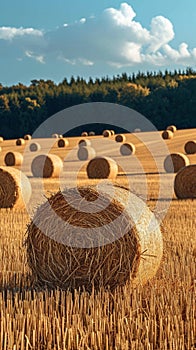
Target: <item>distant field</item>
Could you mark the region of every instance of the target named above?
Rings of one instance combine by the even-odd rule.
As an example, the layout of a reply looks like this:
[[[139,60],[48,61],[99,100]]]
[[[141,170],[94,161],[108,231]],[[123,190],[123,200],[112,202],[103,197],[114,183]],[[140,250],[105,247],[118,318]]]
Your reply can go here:
[[[144,286],[140,286],[134,289],[129,285],[124,286],[123,290],[116,291],[113,295],[107,291],[100,291],[99,295],[75,292],[74,296],[69,292],[58,290],[51,291],[45,290],[34,290],[31,284],[31,277],[26,262],[26,253],[24,245],[26,226],[30,220],[29,213],[25,210],[18,210],[0,209],[0,349],[5,350],[70,350],[99,350],[193,350],[196,346],[196,316],[195,303],[196,281],[196,225],[195,221],[196,201],[191,199],[181,200],[176,198],[173,189],[174,174],[166,174],[162,163],[169,152],[184,152],[184,145],[186,141],[196,139],[196,129],[177,130],[173,139],[163,141],[159,133],[154,132],[131,134],[126,134],[126,141],[134,143],[137,153],[133,156],[121,156],[119,150],[120,144],[115,143],[113,135],[110,140],[101,136],[89,137],[98,155],[111,156],[119,164],[119,172],[116,181],[124,186],[128,186],[138,195],[144,199],[157,216],[163,219],[164,254],[161,265],[156,276]],[[97,183],[97,181],[88,179],[86,173],[86,163],[77,160],[77,146],[80,138],[69,138],[69,148],[58,148],[56,142],[49,151],[47,147],[49,140],[45,139],[28,141],[25,146],[15,146],[16,140],[6,140],[1,144],[2,150],[0,154],[0,166],[4,165],[5,154],[9,151],[17,151],[24,154],[24,163],[22,169],[29,177],[33,190],[32,200],[29,212],[31,212],[51,194],[60,188],[86,184]],[[48,152],[59,155],[64,162],[64,170],[60,179],[45,179],[33,178],[30,169],[31,159],[36,153],[30,154],[28,150],[28,144],[34,141],[39,142],[42,147],[41,153]],[[188,156],[191,164],[196,164],[196,154]]]

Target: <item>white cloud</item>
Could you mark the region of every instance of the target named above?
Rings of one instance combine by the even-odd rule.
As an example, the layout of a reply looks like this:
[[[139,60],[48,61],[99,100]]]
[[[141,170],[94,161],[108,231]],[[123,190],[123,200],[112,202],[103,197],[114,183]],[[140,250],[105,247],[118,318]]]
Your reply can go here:
[[[153,17],[147,29],[142,24],[135,20],[136,14],[133,8],[126,3],[122,3],[119,9],[111,8],[105,9],[100,17],[96,18],[92,16],[88,18],[82,18],[71,24],[66,23],[59,27],[47,32],[31,28],[22,28],[0,27],[0,39],[9,42],[14,46],[21,50],[29,59],[34,59],[38,62],[42,63],[46,63],[52,60],[60,60],[68,65],[81,66],[100,66],[105,67],[110,66],[118,68],[129,67],[135,67],[144,69],[150,66],[154,68],[180,64],[185,66],[190,65],[194,65],[196,60],[196,48],[189,49],[188,45],[184,42],[180,44],[178,48],[172,47],[171,43],[175,36],[173,25],[170,20],[162,16]]]

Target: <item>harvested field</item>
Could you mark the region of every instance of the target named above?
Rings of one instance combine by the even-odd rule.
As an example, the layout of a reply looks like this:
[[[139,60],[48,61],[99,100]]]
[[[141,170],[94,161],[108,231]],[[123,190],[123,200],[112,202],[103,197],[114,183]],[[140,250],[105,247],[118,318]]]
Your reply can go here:
[[[195,319],[196,315],[195,303],[196,281],[196,226],[195,221],[196,199],[177,199],[174,192],[174,182],[175,174],[165,172],[163,165],[165,157],[170,153],[184,152],[184,144],[189,140],[196,140],[196,129],[177,130],[173,139],[164,141],[161,136],[161,132],[126,134],[126,141],[135,144],[136,154],[132,156],[119,156],[119,144],[111,138],[105,138],[101,135],[92,138],[91,142],[97,156],[112,157],[117,163],[119,167],[118,175],[115,181],[122,186],[130,186],[132,191],[146,201],[147,206],[162,220],[163,248],[163,257],[156,275],[143,286],[134,287],[127,283],[113,292],[103,289],[89,293],[83,289],[72,292],[55,288],[51,289],[36,287],[33,283],[27,260],[26,249],[24,244],[26,228],[31,219],[30,215],[38,205],[42,203],[62,186],[72,187],[76,185],[99,184],[99,179],[88,179],[85,164],[81,168],[81,163],[76,157],[79,138],[69,138],[69,147],[59,148],[55,139],[48,150],[48,140],[33,139],[41,145],[42,152],[58,155],[64,162],[62,178],[33,178],[31,172],[31,161],[33,156],[26,145],[20,145],[20,152],[25,158],[21,169],[29,178],[32,188],[32,197],[29,211],[25,210],[0,209],[0,349],[5,350],[150,350],[194,350],[196,345],[195,337],[196,327]],[[4,158],[7,152],[17,151],[16,140],[4,140],[0,157],[0,166],[4,166]],[[190,164],[196,164],[196,154],[189,154]],[[148,251],[143,251],[143,259],[148,259]],[[17,170],[22,166],[15,166]],[[168,151],[164,147],[165,143]]]

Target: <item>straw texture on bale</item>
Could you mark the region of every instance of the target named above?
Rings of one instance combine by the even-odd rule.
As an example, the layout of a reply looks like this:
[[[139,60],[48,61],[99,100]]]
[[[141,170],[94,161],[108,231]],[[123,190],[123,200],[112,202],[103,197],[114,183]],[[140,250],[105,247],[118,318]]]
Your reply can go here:
[[[24,145],[25,144],[25,140],[22,138],[20,138],[16,140],[16,144],[17,146]]]
[[[115,135],[115,131],[114,130],[110,130],[110,132],[112,136]]]
[[[85,131],[81,133],[81,136],[85,136],[84,137],[88,136],[88,132],[85,132]]]
[[[104,137],[110,137],[111,135],[111,131],[109,130],[104,130],[102,134]]]
[[[164,163],[164,168],[166,172],[170,173],[174,173],[178,172],[181,168],[190,164],[189,158],[185,155],[181,153],[172,153],[165,158]]]
[[[123,134],[119,134],[115,136],[115,141],[118,142],[125,142],[126,140],[126,136]]]
[[[27,203],[29,202],[31,195],[31,185],[29,181],[29,180],[24,173],[17,169],[8,167],[2,167],[4,166],[0,167],[0,208],[24,208]]]
[[[39,143],[35,142],[33,143],[31,143],[29,147],[29,150],[32,152],[36,152],[41,150],[41,147]]]
[[[7,166],[18,166],[22,165],[23,159],[23,155],[21,153],[17,152],[8,152],[5,156],[4,161]]]
[[[3,137],[0,137],[0,142],[3,142],[4,141]]]
[[[112,158],[106,157],[96,157],[89,161],[89,162],[86,169],[88,177],[88,178],[95,179],[115,179],[118,173],[118,166],[116,162]]]
[[[121,155],[125,155],[123,156],[135,154],[135,146],[131,143],[123,143],[120,147],[120,151]]]
[[[192,164],[194,165],[189,165],[183,168],[176,174],[174,182],[174,190],[177,197],[181,199],[192,198],[196,198],[196,164]]]
[[[78,146],[81,147],[87,147],[91,146],[91,141],[87,139],[82,139],[78,142]]]
[[[63,163],[61,159],[61,158],[56,155],[52,154],[46,154],[48,155],[43,154],[41,155],[39,155],[33,159],[31,166],[31,170],[34,177],[38,177],[49,178],[54,177],[52,178],[59,177],[60,173],[63,168]]]
[[[144,284],[155,275],[160,264],[163,250],[162,235],[158,223],[153,214],[142,200],[126,189],[118,186],[114,186],[114,193],[111,197],[111,187],[105,184],[99,191],[93,186],[66,189],[62,192],[58,192],[49,198],[47,202],[40,206],[28,227],[26,236],[27,260],[36,284],[41,286],[58,287],[65,289],[72,289],[84,286],[87,291],[92,291],[92,284],[97,291],[100,287],[109,288],[113,291],[117,286],[121,286],[128,282],[135,286],[139,284]],[[88,212],[89,204],[92,210]]]
[[[31,140],[31,138],[32,138],[30,134],[26,134],[25,136],[24,134],[24,140]]]
[[[172,131],[170,130],[164,130],[162,133],[162,138],[165,139],[172,139],[174,135]]]
[[[52,133],[52,138],[59,138],[59,135],[54,133],[53,135]]]
[[[64,147],[68,147],[69,146],[69,142],[68,139],[64,138],[60,138],[58,141],[58,147],[60,148]]]
[[[173,133],[177,131],[177,127],[175,125],[171,125],[167,127],[166,130],[169,130],[173,132]]]
[[[196,140],[194,140],[186,142],[184,148],[186,153],[189,154],[195,154],[196,152]]]
[[[94,131],[90,131],[89,134],[89,136],[95,136],[95,132]]]
[[[79,160],[88,160],[94,158],[96,156],[96,152],[94,148],[86,146],[82,147],[79,147],[78,151],[77,152],[77,156]]]

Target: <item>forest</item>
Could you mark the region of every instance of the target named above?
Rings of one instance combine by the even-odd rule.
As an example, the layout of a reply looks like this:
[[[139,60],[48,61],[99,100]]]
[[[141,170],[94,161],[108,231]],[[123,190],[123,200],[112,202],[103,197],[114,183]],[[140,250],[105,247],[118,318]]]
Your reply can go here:
[[[196,72],[191,67],[185,70],[181,70],[152,72],[124,73],[113,77],[91,78],[86,80],[81,77],[76,77],[72,76],[69,80],[65,77],[58,85],[51,80],[36,79],[32,80],[29,86],[24,85],[21,83],[11,86],[4,86],[0,83],[0,135],[7,139],[21,137],[27,133],[32,134],[41,123],[49,117],[59,111],[72,106],[84,103],[93,102],[106,102],[115,103],[126,106],[133,109],[142,114],[152,122],[158,130],[162,130],[169,124],[174,124],[180,129],[196,127]],[[74,136],[80,135],[81,129],[74,130]],[[86,131],[89,131],[93,126],[86,126]],[[94,131],[97,133],[101,131],[95,128]]]

